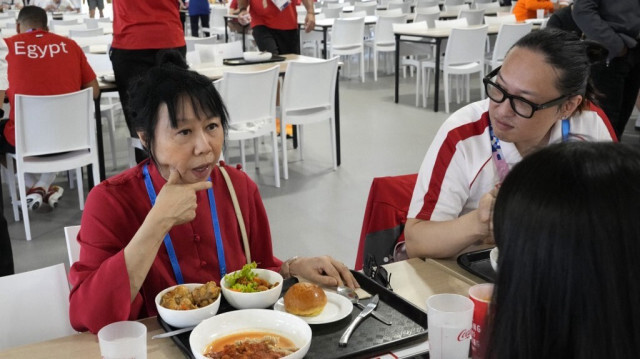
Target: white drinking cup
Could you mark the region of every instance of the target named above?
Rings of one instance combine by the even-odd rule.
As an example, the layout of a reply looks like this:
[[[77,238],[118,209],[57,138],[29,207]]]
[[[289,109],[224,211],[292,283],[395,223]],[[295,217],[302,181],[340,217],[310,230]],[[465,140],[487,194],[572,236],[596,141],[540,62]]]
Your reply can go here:
[[[545,15],[545,10],[543,9],[537,9],[536,11],[537,19],[544,19]]]
[[[456,294],[437,294],[428,298],[426,303],[427,307],[430,359],[465,359],[469,357],[470,342],[472,335],[472,322],[474,307],[474,303],[467,297]]]
[[[109,324],[101,329],[98,333],[99,345],[102,359],[147,359],[147,329],[145,325],[139,322],[133,321],[122,321]]]

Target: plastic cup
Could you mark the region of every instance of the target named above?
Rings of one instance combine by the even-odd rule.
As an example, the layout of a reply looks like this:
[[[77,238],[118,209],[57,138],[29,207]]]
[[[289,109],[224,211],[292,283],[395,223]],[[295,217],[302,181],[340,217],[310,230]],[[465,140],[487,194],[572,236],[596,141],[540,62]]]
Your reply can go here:
[[[471,328],[474,305],[470,298],[456,294],[438,294],[428,298],[426,303],[427,305],[430,359],[467,359],[469,354],[470,341],[472,334]]]
[[[544,19],[545,14],[545,10],[543,9],[537,9],[536,11],[537,19]]]
[[[102,359],[147,359],[147,329],[145,325],[139,322],[131,321],[122,321],[110,324],[102,328],[98,333],[99,343]]]
[[[487,314],[493,291],[494,285],[490,283],[473,285],[469,290],[469,298],[474,302],[474,307],[472,325],[472,336],[471,343],[472,359],[480,359],[485,357],[486,346],[484,347],[485,342],[482,335],[486,332],[486,322]]]

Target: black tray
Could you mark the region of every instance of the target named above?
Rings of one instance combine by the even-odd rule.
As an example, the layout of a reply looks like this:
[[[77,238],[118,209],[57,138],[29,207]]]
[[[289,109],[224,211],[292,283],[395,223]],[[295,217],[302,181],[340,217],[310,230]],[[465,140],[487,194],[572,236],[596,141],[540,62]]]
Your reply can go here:
[[[347,346],[343,348],[338,346],[339,339],[350,322],[361,312],[355,305],[351,315],[339,321],[327,324],[311,325],[312,333],[312,340],[310,348],[305,358],[366,358],[387,352],[393,348],[427,339],[427,314],[407,301],[368,278],[361,273],[352,271],[362,289],[371,294],[379,294],[380,301],[376,310],[393,323],[390,327],[369,316],[361,323],[352,336]],[[191,331],[171,337],[187,358],[193,358],[189,343],[189,338]],[[223,296],[218,313],[226,312],[234,309],[225,301]],[[290,286],[296,283],[298,279],[293,278],[284,280],[282,296]],[[169,325],[158,316],[159,323],[167,331],[178,329]],[[362,304],[366,304],[369,300],[364,299]]]
[[[281,56],[273,55],[270,59],[266,60],[254,61],[248,61],[246,60],[242,57],[236,58],[232,58],[224,59],[223,62],[224,65],[236,66],[237,65],[247,65],[264,63],[279,62],[284,61],[287,59],[285,57]]]
[[[462,268],[479,277],[491,283],[494,283],[497,275],[492,266],[489,258],[492,248],[469,252],[458,256],[457,262]]]

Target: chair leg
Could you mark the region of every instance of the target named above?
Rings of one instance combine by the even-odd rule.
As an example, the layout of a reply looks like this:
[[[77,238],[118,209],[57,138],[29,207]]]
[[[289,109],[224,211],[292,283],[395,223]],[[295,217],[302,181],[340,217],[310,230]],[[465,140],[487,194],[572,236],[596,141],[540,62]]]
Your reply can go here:
[[[258,139],[257,137],[253,139],[254,151],[254,157],[256,170],[259,170],[259,137]]]
[[[335,120],[332,115],[329,119],[330,123],[330,137],[332,152],[332,160],[333,170],[336,171],[337,169],[337,153],[335,131]]]
[[[84,203],[83,182],[82,167],[78,167],[75,171],[76,175],[77,186],[78,192],[79,206],[80,210],[84,210]],[[100,177],[95,177],[98,178]]]
[[[26,189],[24,177],[24,173],[18,173],[18,188],[20,196],[20,201],[22,210],[23,220],[24,223],[26,240],[29,241],[32,239],[31,236],[29,216],[29,210],[27,205],[26,196]]]
[[[115,123],[114,110],[112,109],[110,110],[109,123],[109,129],[110,141],[112,157],[112,164],[115,170],[116,167],[117,169],[117,158],[116,154],[115,135]]]
[[[365,75],[364,64],[365,66],[364,59],[364,49],[360,54],[360,73],[362,81],[363,84],[365,81]]]
[[[274,169],[275,187],[279,188],[280,186],[279,160],[277,145],[277,134],[274,127],[272,134],[272,145],[273,165]]]
[[[378,53],[375,49],[373,52],[373,63],[374,81],[378,82],[377,81],[378,61]]]
[[[303,143],[303,125],[295,125],[297,126],[298,140],[299,156],[301,161],[304,160]]]
[[[415,100],[415,106],[418,107],[419,107],[419,103],[420,91],[421,81],[423,78],[421,75],[420,63],[417,68],[416,75],[416,86],[415,93],[416,91]]]
[[[246,172],[246,160],[245,155],[244,140],[240,140],[240,145],[241,163],[242,167]]]
[[[449,93],[450,81],[449,74],[446,72],[444,72],[443,75],[444,88],[445,104],[445,112],[449,114],[449,105],[450,97]]]
[[[17,196],[16,187],[16,175],[15,175],[13,158],[9,155],[6,155],[6,162],[7,166],[5,170],[7,180],[9,188],[12,206],[14,217],[15,222],[19,222],[20,218],[18,206],[19,200]]]
[[[289,179],[288,178],[288,170],[287,147],[286,124],[285,116],[281,116],[280,123],[280,129],[282,148],[283,175],[285,180]]]

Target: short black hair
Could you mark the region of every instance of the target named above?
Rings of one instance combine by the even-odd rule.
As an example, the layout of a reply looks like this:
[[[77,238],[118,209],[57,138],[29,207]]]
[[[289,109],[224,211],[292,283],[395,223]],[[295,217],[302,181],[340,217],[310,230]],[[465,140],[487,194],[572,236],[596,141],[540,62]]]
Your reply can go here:
[[[171,127],[176,128],[178,124],[176,116],[178,106],[186,99],[191,101],[195,113],[199,116],[203,113],[207,118],[220,117],[223,130],[226,137],[228,126],[228,114],[222,99],[209,78],[189,69],[184,58],[177,50],[163,50],[158,53],[157,61],[158,65],[150,69],[142,76],[133,81],[128,90],[129,102],[128,110],[133,122],[135,130],[144,134],[147,150],[153,157],[152,150],[155,138],[155,130],[158,118],[158,112],[161,104],[167,105]]]
[[[494,208],[494,237],[499,248],[498,273],[492,304],[487,358],[635,358],[640,350],[640,264],[640,218],[640,150],[620,143],[568,142],[551,145],[527,156],[512,169],[500,188]]]
[[[48,20],[46,12],[43,8],[36,6],[24,6],[20,11],[17,18],[16,22],[20,24],[34,28],[45,29],[47,28]]]

